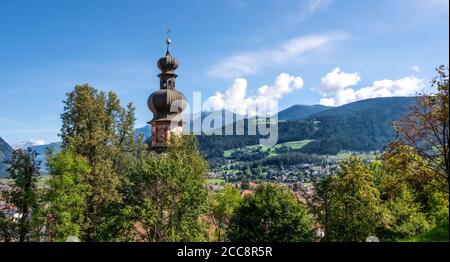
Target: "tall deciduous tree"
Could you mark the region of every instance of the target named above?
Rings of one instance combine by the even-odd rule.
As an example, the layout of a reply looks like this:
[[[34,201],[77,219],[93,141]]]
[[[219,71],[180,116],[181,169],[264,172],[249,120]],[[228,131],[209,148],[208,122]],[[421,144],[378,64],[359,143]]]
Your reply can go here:
[[[319,222],[325,226],[325,236],[327,241],[363,241],[368,237],[376,234],[378,228],[390,223],[391,218],[389,214],[382,205],[379,192],[374,183],[373,177],[370,171],[360,158],[353,156],[340,163],[340,170],[337,175],[319,182],[317,193],[322,202],[319,208]]]
[[[48,162],[50,177],[48,184],[47,198],[48,206],[46,211],[47,219],[47,230],[49,241],[65,241],[70,236],[80,237],[81,233],[81,227],[84,223],[84,213],[86,206],[86,197],[89,190],[89,186],[86,182],[86,175],[90,173],[90,169],[86,159],[80,156],[76,156],[71,152],[66,150],[54,156],[50,156]]]
[[[422,94],[417,97],[417,104],[412,107],[410,112],[404,116],[395,124],[395,128],[401,139],[405,143],[414,147],[419,154],[430,162],[429,169],[434,176],[433,180],[438,178],[441,182],[441,190],[448,194],[448,178],[450,170],[449,163],[450,165],[449,150],[450,146],[449,133],[449,67],[441,66],[435,70],[439,73],[432,81],[432,86],[437,88],[437,93],[433,94]]]
[[[100,240],[109,240],[101,237],[105,235],[98,230],[103,228],[102,223],[109,221],[110,212],[106,212],[110,205],[120,201],[119,186],[120,182],[119,178],[124,177],[131,164],[129,155],[133,154],[134,146],[134,107],[130,103],[127,109],[122,108],[118,97],[112,92],[106,94],[86,85],[77,85],[73,91],[68,93],[65,101],[64,112],[61,116],[62,120],[61,136],[63,140],[63,149],[69,149],[75,154],[86,158],[90,167],[90,171],[85,180],[89,185],[89,191],[86,198],[85,221],[82,227],[82,238],[87,241]]]
[[[129,202],[134,209],[133,224],[138,230],[140,240],[161,242],[166,241],[194,241],[204,239],[204,227],[199,218],[206,210],[206,163],[197,149],[195,137],[186,135],[184,138],[173,138],[170,146],[165,153],[157,154],[150,152],[135,165],[130,175],[131,191]]]
[[[231,241],[250,242],[308,242],[314,240],[314,225],[312,217],[308,214],[306,209],[289,189],[283,186],[267,183],[258,186],[253,195],[248,196],[243,199],[240,205],[236,210],[231,220],[228,232],[228,237]]]
[[[423,223],[420,218],[426,216],[427,223],[432,225],[440,222],[448,217],[448,195],[441,191],[439,181],[436,181],[436,176],[430,173],[428,159],[423,158],[413,147],[396,142],[390,144],[380,158],[381,159],[371,164],[375,178],[377,187],[381,194],[381,199],[388,204],[393,216],[400,213],[395,204],[404,205],[401,214],[402,218],[398,219],[394,227],[399,227],[400,224],[405,224],[400,227],[417,228],[416,233],[420,233],[426,223]],[[409,235],[416,234],[410,230],[408,234]],[[416,226],[412,225],[416,222]]]
[[[208,198],[209,215],[212,219],[217,235],[217,241],[220,242],[223,238],[225,229],[228,225],[229,221],[235,210],[238,206],[241,200],[240,191],[238,188],[228,185],[219,191],[211,193]]]

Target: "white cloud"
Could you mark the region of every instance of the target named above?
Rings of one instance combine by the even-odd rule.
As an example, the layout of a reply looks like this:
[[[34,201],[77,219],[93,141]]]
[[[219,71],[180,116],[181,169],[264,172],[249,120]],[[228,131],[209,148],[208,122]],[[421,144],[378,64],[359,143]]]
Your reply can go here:
[[[402,96],[412,96],[417,94],[424,86],[424,80],[417,78],[414,76],[409,76],[396,80],[382,80],[376,81],[370,86],[362,88],[358,90],[351,88],[346,88],[338,90],[332,97],[325,97],[320,99],[320,104],[330,106],[339,106],[348,103],[371,98],[383,97]]]
[[[11,146],[15,149],[25,149],[29,147],[40,145],[45,145],[46,143],[46,141],[42,139],[37,139],[35,140],[25,141],[17,143],[18,144],[14,144]]]
[[[411,69],[412,70],[416,72],[420,72],[420,67],[418,66],[412,66]]]
[[[215,111],[225,109],[241,115],[247,115],[251,116],[258,115],[272,114],[277,112],[277,106],[278,100],[295,90],[303,87],[304,85],[303,79],[300,77],[291,76],[285,73],[281,73],[276,79],[274,85],[270,86],[265,85],[260,87],[257,91],[257,94],[253,96],[248,96],[247,93],[248,84],[246,79],[240,78],[235,79],[233,85],[224,93],[218,92],[213,96],[209,97],[205,103],[204,109]],[[257,113],[257,106],[259,110]]]
[[[269,49],[261,49],[257,51],[239,53],[231,56],[222,61],[212,66],[208,73],[211,76],[215,77],[232,78],[241,77],[254,74],[263,68],[275,65],[280,65],[292,63],[298,61],[301,55],[309,51],[316,50],[341,38],[345,35],[337,32],[332,34],[312,35],[298,37],[290,40],[283,44],[277,47]]]
[[[353,86],[360,82],[361,79],[358,73],[347,73],[341,72],[339,67],[337,67],[321,79],[321,84],[318,90],[320,94],[325,96],[327,95],[331,95],[335,93],[348,87]]]
[[[35,145],[45,145],[46,143],[47,142],[43,139],[38,139],[34,140],[31,140],[29,141]]]

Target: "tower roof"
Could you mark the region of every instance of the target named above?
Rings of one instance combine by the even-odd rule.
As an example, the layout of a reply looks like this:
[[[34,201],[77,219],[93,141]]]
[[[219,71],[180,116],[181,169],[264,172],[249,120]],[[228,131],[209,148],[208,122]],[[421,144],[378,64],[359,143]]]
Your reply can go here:
[[[166,55],[160,58],[157,63],[158,68],[161,70],[161,73],[165,73],[172,72],[178,68],[178,62],[175,57],[171,56],[169,50],[167,50]]]
[[[178,65],[176,58],[171,55],[169,49],[171,42],[172,42],[170,38],[169,37],[170,31],[168,28],[167,34],[167,38],[165,42],[167,47],[165,56],[162,57],[158,60],[157,65],[161,72],[162,73],[168,72],[172,72],[177,69]]]
[[[164,121],[171,120],[185,109],[186,105],[186,97],[180,92],[175,89],[175,82],[177,76],[174,71],[178,68],[178,63],[175,57],[170,54],[169,48],[171,41],[168,37],[166,40],[167,50],[165,55],[158,60],[157,65],[161,72],[159,75],[160,81],[160,89],[150,95],[147,102],[148,108],[152,111],[153,115],[152,121]]]

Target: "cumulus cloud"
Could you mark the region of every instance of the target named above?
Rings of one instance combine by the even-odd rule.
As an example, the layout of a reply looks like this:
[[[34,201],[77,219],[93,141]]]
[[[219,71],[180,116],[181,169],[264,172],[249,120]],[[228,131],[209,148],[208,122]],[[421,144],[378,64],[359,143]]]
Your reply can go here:
[[[420,70],[419,66],[412,66],[411,69],[412,70],[416,72],[419,72]]]
[[[304,85],[303,79],[300,77],[291,76],[285,73],[281,73],[275,80],[275,83],[270,86],[266,85],[262,86],[257,90],[257,94],[252,96],[247,95],[248,84],[246,79],[240,78],[235,79],[233,84],[225,93],[217,92],[215,95],[208,98],[204,105],[204,110],[211,110],[215,111],[225,109],[241,115],[250,115],[248,116],[273,114],[277,112],[277,106],[278,100],[295,90],[303,87]]]
[[[371,98],[383,97],[402,96],[411,96],[417,94],[424,86],[424,80],[417,78],[414,76],[409,76],[396,80],[383,80],[375,81],[372,85],[356,90],[350,87],[339,89],[334,93],[332,97],[325,97],[320,99],[320,104],[328,106],[339,106],[348,103]]]
[[[341,38],[345,35],[337,32],[332,34],[312,35],[298,37],[290,40],[283,44],[274,48],[268,49],[261,49],[257,51],[239,53],[231,56],[212,66],[208,73],[211,76],[215,77],[230,78],[243,77],[247,75],[251,75],[256,73],[263,68],[270,66],[288,64],[297,61],[301,55],[309,51],[316,50]]]
[[[320,94],[325,96],[333,94],[348,87],[353,86],[360,82],[361,79],[358,73],[347,73],[341,72],[340,68],[336,67],[335,69],[330,72],[321,79],[321,84],[318,90]]]

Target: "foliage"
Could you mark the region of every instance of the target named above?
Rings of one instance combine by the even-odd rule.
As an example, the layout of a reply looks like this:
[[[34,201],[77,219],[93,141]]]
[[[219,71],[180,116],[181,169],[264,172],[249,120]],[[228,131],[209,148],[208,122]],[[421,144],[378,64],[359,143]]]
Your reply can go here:
[[[428,166],[430,173],[434,175],[428,182],[439,182],[440,190],[448,194],[448,178],[450,170],[450,159],[449,154],[450,148],[449,132],[450,134],[449,123],[449,67],[441,66],[436,69],[438,76],[433,79],[432,86],[437,88],[438,93],[429,95],[423,94],[417,97],[417,103],[411,108],[409,113],[404,116],[395,123],[395,128],[402,142],[413,147],[417,153],[429,162]]]
[[[341,162],[339,174],[319,182],[317,192],[317,196],[322,204],[316,211],[320,223],[325,226],[325,241],[364,241],[369,236],[375,235],[377,229],[388,223],[390,218],[381,204],[380,194],[374,183],[370,170],[364,164],[360,158],[353,156],[348,159]]]
[[[306,209],[289,189],[283,186],[267,183],[263,183],[257,187],[253,195],[245,197],[236,211],[231,220],[228,232],[228,237],[231,241],[250,242],[295,242],[312,241],[314,238],[314,224],[312,219]]]
[[[394,239],[409,236],[417,235],[427,230],[429,227],[425,214],[420,211],[420,204],[415,201],[413,194],[404,183],[400,190],[395,197],[390,199],[384,203],[387,210],[389,210],[393,220],[391,224],[380,230],[381,232],[377,235],[386,239]]]
[[[65,101],[64,112],[61,116],[62,120],[61,136],[63,140],[62,148],[73,152],[74,154],[82,156],[87,160],[90,167],[90,173],[85,177],[90,189],[86,197],[87,206],[84,213],[85,220],[82,226],[82,239],[87,241],[100,240],[109,240],[102,238],[103,233],[98,230],[106,227],[100,223],[109,220],[105,216],[109,215],[110,205],[116,205],[120,200],[119,187],[121,178],[125,177],[134,159],[143,149],[135,143],[133,127],[135,119],[133,104],[128,104],[127,109],[121,108],[118,96],[111,92],[105,94],[85,84],[76,86],[74,90],[68,93]]]
[[[39,228],[36,223],[40,217],[36,214],[39,214],[40,204],[40,194],[37,187],[37,181],[40,175],[40,162],[36,160],[37,153],[28,148],[27,150],[18,149],[13,151],[12,154],[11,160],[7,161],[9,165],[8,171],[13,182],[13,190],[6,192],[6,196],[7,201],[15,205],[20,216],[17,222],[17,226],[15,234],[15,238],[20,242],[36,240],[39,236]]]
[[[16,240],[16,231],[17,231],[16,227],[16,223],[11,219],[7,217],[6,216],[3,212],[0,212],[0,242],[10,242]]]
[[[239,204],[241,199],[240,194],[239,188],[233,187],[228,185],[219,191],[220,192],[211,193],[208,197],[209,216],[212,218],[214,226],[216,231],[217,237],[217,241],[220,242],[225,236],[225,230],[229,223],[229,221],[235,210]]]
[[[206,211],[206,163],[196,148],[195,137],[187,136],[173,141],[165,153],[157,154],[151,152],[137,163],[132,170],[129,178],[130,182],[130,202],[134,208],[135,220],[143,229],[139,234],[138,238],[147,241],[195,241],[203,239],[204,228],[198,217]]]
[[[386,201],[396,198],[405,191],[409,191],[413,198],[413,202],[419,206],[418,212],[422,212],[426,217],[429,224],[433,225],[438,222],[443,220],[448,214],[448,195],[441,191],[440,184],[437,179],[441,180],[443,178],[436,178],[429,168],[430,164],[428,160],[420,155],[413,147],[398,142],[390,144],[380,158],[381,159],[380,166],[374,170],[378,186],[382,195],[382,199]]]
[[[417,236],[401,239],[398,241],[407,242],[448,242],[449,240],[449,222],[448,217],[447,219],[438,224],[437,226],[432,229]]]
[[[49,204],[46,211],[48,221],[47,232],[50,241],[65,241],[70,236],[80,237],[81,233],[81,226],[84,222],[84,212],[87,205],[86,198],[90,190],[89,186],[86,182],[86,177],[90,170],[89,166],[86,159],[80,156],[75,155],[69,151],[64,151],[54,156],[50,156],[48,163],[49,172],[51,177],[48,183],[47,200]]]

